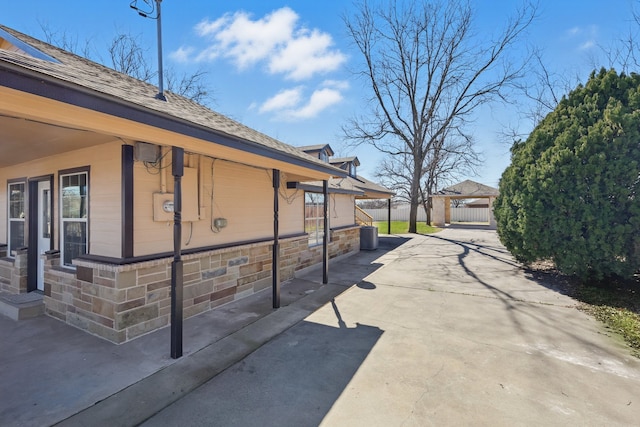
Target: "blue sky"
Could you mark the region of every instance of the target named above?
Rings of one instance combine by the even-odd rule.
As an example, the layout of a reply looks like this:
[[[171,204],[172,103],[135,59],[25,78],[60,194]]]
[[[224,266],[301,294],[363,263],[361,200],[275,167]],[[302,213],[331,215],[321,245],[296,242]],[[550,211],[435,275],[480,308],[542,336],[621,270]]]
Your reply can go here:
[[[164,0],[162,4],[164,65],[180,72],[206,71],[206,83],[213,91],[214,101],[209,105],[215,110],[282,141],[296,146],[329,143],[339,155],[357,155],[361,162],[360,174],[373,179],[381,156],[369,146],[348,147],[343,143],[341,127],[347,119],[362,110],[367,92],[363,82],[354,78],[349,69],[358,65],[360,58],[347,38],[341,16],[354,12],[351,0],[297,1],[245,0],[223,1],[199,0]],[[631,27],[631,11],[637,0],[540,0],[539,16],[528,32],[526,42],[541,49],[551,70],[586,80],[600,49],[625,36]],[[125,32],[136,35],[149,49],[150,64],[155,64],[156,22],[140,17],[129,6],[130,0],[55,1],[47,0],[0,1],[0,23],[39,38],[44,37],[41,25],[77,40],[80,47],[87,41],[96,55],[106,58],[106,47],[116,33]],[[516,126],[524,133],[531,131],[530,124],[513,114],[513,107],[492,106],[480,111],[473,127],[478,149],[486,160],[476,176],[463,176],[495,187],[503,170],[509,163],[509,147],[500,136],[505,125]],[[478,37],[490,37],[502,26],[518,3],[510,0],[475,0]]]

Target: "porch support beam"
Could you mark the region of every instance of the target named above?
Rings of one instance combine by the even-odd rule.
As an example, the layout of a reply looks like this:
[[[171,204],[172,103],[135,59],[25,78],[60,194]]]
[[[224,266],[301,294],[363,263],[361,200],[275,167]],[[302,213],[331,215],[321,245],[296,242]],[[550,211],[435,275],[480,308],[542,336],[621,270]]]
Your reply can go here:
[[[171,357],[174,359],[180,358],[183,353],[183,263],[181,255],[182,226],[181,221],[182,195],[181,180],[184,173],[184,149],[177,147],[172,147],[172,174],[174,178],[174,231],[173,235],[174,245],[174,261],[172,262],[171,283]]]
[[[329,250],[328,252],[329,234],[330,230],[329,229],[328,206],[329,201],[328,184],[328,180],[323,180],[323,191],[324,199],[323,212],[324,222],[323,245],[323,284],[328,284],[329,262]]]
[[[121,258],[130,258],[134,256],[134,171],[134,147],[130,145],[122,145],[121,161],[122,211],[121,210],[122,219],[121,242]]]
[[[272,298],[273,308],[280,308],[280,266],[279,233],[279,199],[280,177],[280,170],[276,169],[272,169],[272,181],[274,192],[273,208],[274,210],[274,235],[272,253]]]
[[[37,290],[38,274],[37,268],[39,260],[39,256],[38,239],[39,235],[38,230],[38,205],[39,201],[38,186],[38,181],[34,180],[30,180],[27,185],[28,203],[28,217],[26,226],[29,234],[27,244],[29,249],[27,253],[27,292]],[[55,188],[51,185],[51,189]]]
[[[390,235],[391,233],[391,198],[389,198],[388,201],[388,233],[386,234]]]

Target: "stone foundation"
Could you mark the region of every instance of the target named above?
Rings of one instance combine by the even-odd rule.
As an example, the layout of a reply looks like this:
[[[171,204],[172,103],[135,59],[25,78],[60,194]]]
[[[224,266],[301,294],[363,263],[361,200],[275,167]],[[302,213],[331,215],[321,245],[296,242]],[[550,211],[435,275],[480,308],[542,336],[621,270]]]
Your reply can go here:
[[[170,310],[171,258],[167,258],[125,265],[105,264],[83,260],[75,260],[76,271],[59,267],[59,253],[47,254],[45,273],[45,302],[47,314],[115,343],[122,343],[167,325],[170,321]],[[183,309],[184,319],[199,314],[221,305],[253,294],[271,286],[272,254],[272,242],[263,242],[184,255]],[[308,248],[308,240],[306,236],[280,240],[280,271],[282,281],[293,279],[295,271],[322,262],[322,246]],[[359,251],[359,226],[338,230],[331,230],[330,258]]]
[[[27,248],[19,249],[16,253],[15,258],[7,258],[6,246],[0,248],[0,292],[4,292],[12,294],[27,293]]]

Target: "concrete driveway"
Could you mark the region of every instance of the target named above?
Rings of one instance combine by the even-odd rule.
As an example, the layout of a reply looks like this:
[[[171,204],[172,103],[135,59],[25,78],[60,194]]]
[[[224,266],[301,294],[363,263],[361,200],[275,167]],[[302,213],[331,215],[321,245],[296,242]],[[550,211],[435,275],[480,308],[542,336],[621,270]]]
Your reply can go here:
[[[575,308],[575,301],[555,291],[552,285],[528,276],[500,244],[494,231],[458,229],[448,229],[431,236],[417,236],[372,262],[381,266],[354,286],[240,361],[148,420],[144,426],[375,426],[476,425],[499,426],[538,425],[623,426],[638,425],[640,418],[640,363],[618,339],[611,336],[600,324]],[[372,258],[356,256],[332,266],[331,283]]]

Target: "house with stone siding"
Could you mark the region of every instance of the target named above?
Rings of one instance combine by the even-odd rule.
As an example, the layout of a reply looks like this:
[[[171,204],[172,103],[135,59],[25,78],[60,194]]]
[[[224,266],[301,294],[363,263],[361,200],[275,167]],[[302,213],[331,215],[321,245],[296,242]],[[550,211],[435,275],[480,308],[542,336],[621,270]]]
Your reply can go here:
[[[170,324],[177,310],[181,320],[270,287],[274,289],[303,269],[322,263],[326,275],[329,259],[359,251],[359,228],[354,217],[355,197],[366,197],[367,190],[348,183],[348,171],[254,130],[187,99],[169,92],[159,100],[157,88],[8,28],[0,25],[0,230],[0,299],[32,295],[43,300],[45,314],[118,344]],[[171,300],[179,293],[181,304]]]

